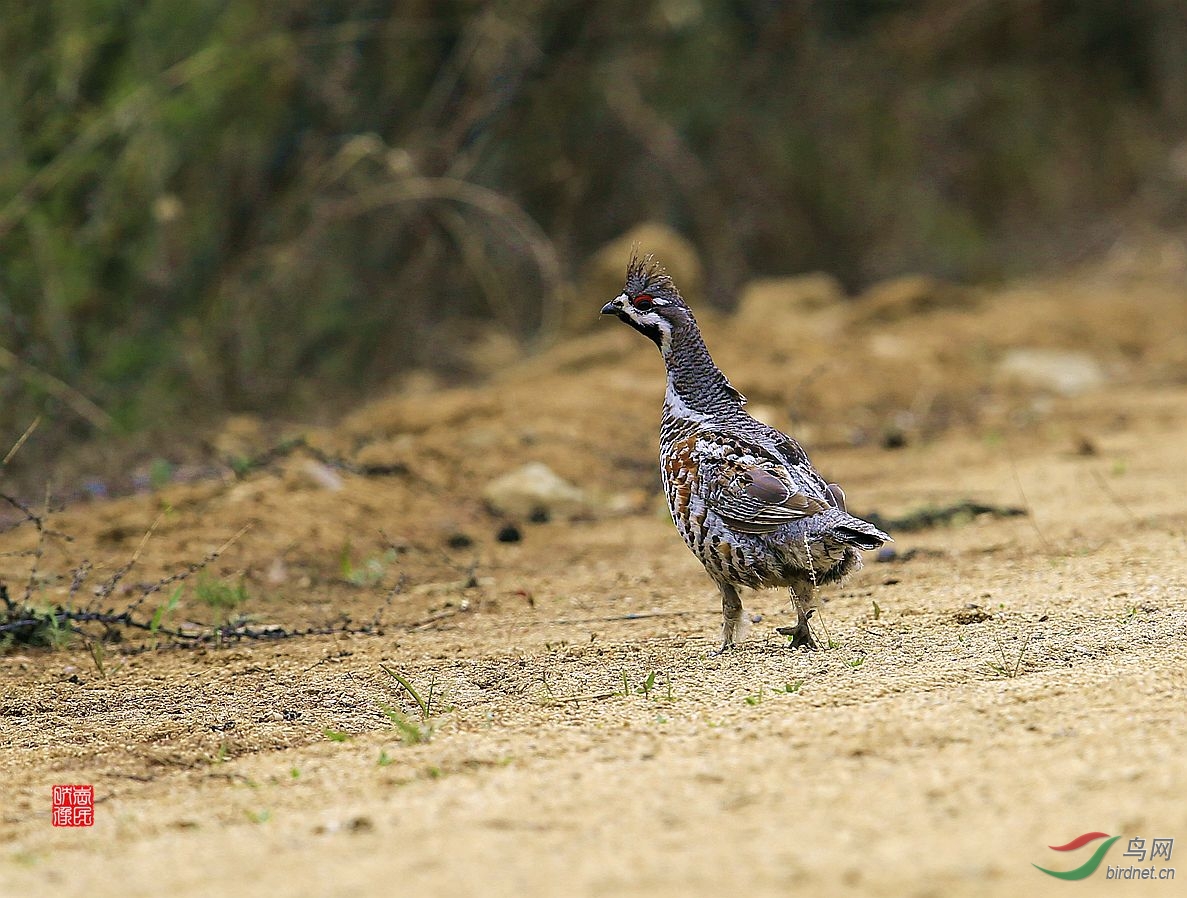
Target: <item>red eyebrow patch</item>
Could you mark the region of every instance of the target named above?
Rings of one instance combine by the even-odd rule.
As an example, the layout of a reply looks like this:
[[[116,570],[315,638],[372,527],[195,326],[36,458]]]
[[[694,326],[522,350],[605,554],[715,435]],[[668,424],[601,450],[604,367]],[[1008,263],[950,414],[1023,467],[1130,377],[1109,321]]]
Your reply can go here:
[[[649,303],[653,302],[653,297],[647,294],[638,294],[632,301],[632,305],[638,306],[645,302]]]

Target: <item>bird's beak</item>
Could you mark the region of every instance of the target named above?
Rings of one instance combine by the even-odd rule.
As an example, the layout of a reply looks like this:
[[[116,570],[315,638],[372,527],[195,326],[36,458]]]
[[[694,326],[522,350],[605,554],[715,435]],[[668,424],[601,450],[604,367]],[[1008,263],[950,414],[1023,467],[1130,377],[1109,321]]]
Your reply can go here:
[[[625,294],[621,294],[617,297],[604,305],[601,310],[601,314],[617,314],[623,310],[623,302],[626,298]]]

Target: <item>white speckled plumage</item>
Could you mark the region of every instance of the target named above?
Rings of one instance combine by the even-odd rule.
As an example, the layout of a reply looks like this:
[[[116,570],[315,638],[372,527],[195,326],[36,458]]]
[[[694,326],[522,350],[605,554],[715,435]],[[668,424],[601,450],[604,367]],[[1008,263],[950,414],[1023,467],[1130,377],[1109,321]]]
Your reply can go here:
[[[825,482],[796,440],[751,417],[744,409],[745,400],[713,362],[692,313],[671,280],[650,258],[630,260],[624,292],[603,307],[602,313],[614,315],[655,342],[666,364],[667,380],[660,430],[661,475],[670,513],[681,536],[721,591],[723,606],[722,649],[742,640],[749,625],[736,588],[788,587],[800,618],[792,632],[792,645],[815,646],[808,621],[816,586],[834,582],[861,566],[860,550],[877,548],[890,537],[869,523],[846,513],[841,488]]]

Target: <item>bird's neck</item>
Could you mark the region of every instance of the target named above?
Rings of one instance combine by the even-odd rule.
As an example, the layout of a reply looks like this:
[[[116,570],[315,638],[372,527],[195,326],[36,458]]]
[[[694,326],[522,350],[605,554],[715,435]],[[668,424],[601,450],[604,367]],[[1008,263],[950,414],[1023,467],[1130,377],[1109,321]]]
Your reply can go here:
[[[673,334],[664,356],[667,373],[666,404],[676,412],[685,409],[691,411],[693,417],[710,415],[741,407],[745,400],[714,362],[695,323],[691,321],[688,326],[679,329]]]

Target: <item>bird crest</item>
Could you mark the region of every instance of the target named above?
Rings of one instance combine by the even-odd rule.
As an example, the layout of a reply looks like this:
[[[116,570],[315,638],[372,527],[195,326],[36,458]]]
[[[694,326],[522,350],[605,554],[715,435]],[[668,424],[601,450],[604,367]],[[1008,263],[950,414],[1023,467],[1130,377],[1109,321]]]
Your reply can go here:
[[[651,254],[640,256],[638,247],[634,246],[627,270],[626,293],[632,297],[643,293],[653,296],[659,296],[671,299],[679,299],[679,292],[670,276]]]

